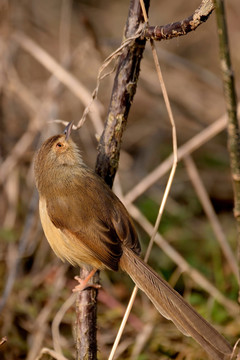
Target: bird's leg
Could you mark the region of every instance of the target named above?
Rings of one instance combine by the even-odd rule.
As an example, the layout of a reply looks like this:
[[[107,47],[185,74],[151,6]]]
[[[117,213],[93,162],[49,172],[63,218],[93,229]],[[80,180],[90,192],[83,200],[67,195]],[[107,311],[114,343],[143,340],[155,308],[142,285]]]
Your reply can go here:
[[[97,289],[101,287],[101,285],[97,284],[88,284],[89,280],[93,277],[97,270],[98,269],[93,269],[85,279],[82,279],[78,276],[76,276],[73,278],[79,282],[79,285],[75,286],[73,290],[72,291],[74,292],[81,291],[89,287],[97,288]]]

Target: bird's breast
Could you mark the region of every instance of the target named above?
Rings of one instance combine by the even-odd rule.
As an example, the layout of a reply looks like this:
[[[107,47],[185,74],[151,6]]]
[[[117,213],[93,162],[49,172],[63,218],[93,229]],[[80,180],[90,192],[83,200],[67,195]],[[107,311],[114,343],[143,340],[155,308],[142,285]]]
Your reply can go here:
[[[48,214],[46,201],[44,198],[40,198],[39,203],[39,209],[40,217],[44,233],[51,247],[55,253],[62,261],[66,260],[74,266],[83,266],[89,265],[94,268],[99,269],[103,267],[103,264],[97,259],[93,255],[87,247],[82,243],[80,239],[76,239],[74,235],[67,231],[62,230],[56,227],[52,222]]]

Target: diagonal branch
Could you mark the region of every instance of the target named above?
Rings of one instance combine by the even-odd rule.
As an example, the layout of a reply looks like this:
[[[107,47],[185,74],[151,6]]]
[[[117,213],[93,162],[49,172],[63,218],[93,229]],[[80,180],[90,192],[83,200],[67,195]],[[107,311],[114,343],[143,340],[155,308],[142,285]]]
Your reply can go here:
[[[232,270],[233,274],[238,278],[238,267],[237,263],[236,258],[227,240],[223,230],[220,222],[216,214],[213,206],[211,202],[208,194],[204,185],[194,161],[190,155],[186,155],[184,159],[185,164],[188,175],[194,187],[199,199],[212,227],[213,231],[220,246],[225,257],[228,262],[229,266]]]
[[[158,41],[163,40],[168,40],[177,37],[185,35],[192,31],[196,30],[198,26],[207,21],[214,8],[213,2],[210,0],[203,0],[199,7],[195,11],[192,15],[185,19],[184,20],[160,26],[147,26],[143,32],[141,37],[146,39],[150,39]]]

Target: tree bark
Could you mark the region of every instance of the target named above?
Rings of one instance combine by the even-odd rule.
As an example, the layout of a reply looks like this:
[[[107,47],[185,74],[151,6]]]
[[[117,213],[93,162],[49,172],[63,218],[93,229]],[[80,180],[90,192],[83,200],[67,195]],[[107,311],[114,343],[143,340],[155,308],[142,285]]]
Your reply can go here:
[[[75,325],[76,332],[75,336],[76,340],[76,360],[93,360],[97,359],[97,294],[98,290],[92,287],[90,287],[82,291],[77,292],[76,309],[76,327]],[[80,271],[80,276],[82,279],[86,278],[88,274],[88,270],[83,267]],[[99,282],[99,275],[97,274],[89,281],[90,285],[95,284]]]
[[[213,4],[212,0],[203,0],[199,7],[194,11],[194,13],[187,18],[183,20],[175,22],[160,26],[159,25],[155,26],[147,26],[143,32],[142,37],[143,37],[157,41],[164,40],[168,40],[177,37],[185,35],[192,31],[196,30],[202,23],[207,21],[212,12],[214,8],[214,4]]]
[[[104,130],[100,139],[98,150],[98,155],[96,165],[96,171],[105,181],[112,188],[114,177],[118,167],[120,148],[122,136],[127,123],[128,114],[135,94],[140,70],[140,64],[145,46],[146,40],[137,38],[132,45],[125,48],[120,56],[113,87],[107,118],[105,124]],[[140,24],[144,22],[139,0],[131,0],[124,37],[127,38],[134,36],[139,28]],[[150,0],[145,0],[145,6],[147,11],[148,11]]]

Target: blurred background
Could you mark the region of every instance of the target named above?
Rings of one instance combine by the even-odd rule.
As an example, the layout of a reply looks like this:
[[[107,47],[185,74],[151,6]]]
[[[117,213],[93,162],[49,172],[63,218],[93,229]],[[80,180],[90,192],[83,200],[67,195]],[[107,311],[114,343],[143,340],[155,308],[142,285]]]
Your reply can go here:
[[[0,0],[0,220],[0,287],[1,291],[0,338],[6,336],[8,341],[0,347],[0,358],[5,359],[49,359],[51,355],[41,354],[42,348],[56,349],[56,343],[61,345],[64,357],[74,359],[74,330],[75,312],[73,300],[62,315],[60,325],[56,325],[56,315],[70,295],[75,283],[73,278],[79,271],[60,262],[50,249],[40,226],[38,212],[38,199],[35,188],[32,166],[34,153],[44,139],[63,130],[64,126],[52,121],[56,119],[79,121],[95,87],[98,71],[105,58],[120,45],[128,12],[129,1],[102,0]],[[149,263],[161,274],[211,323],[234,345],[240,334],[239,317],[236,313],[238,287],[232,264],[221,249],[188,173],[195,165],[216,214],[221,235],[229,244],[234,257],[237,252],[236,224],[233,215],[233,196],[226,130],[216,132],[196,147],[189,162],[180,160],[159,230],[161,235],[189,264],[200,272],[223,296],[226,302],[215,301],[200,281],[196,282],[155,244]],[[158,53],[176,124],[179,147],[190,141],[224,115],[226,108],[223,95],[215,17],[214,12],[205,24],[186,36],[156,43]],[[172,138],[171,129],[152,58],[150,47],[147,43],[142,62],[139,82],[123,139],[116,190],[120,194],[126,194],[165,160],[172,152]],[[193,340],[182,336],[172,324],[161,317],[143,295],[139,294],[118,351],[118,359],[203,359],[207,357]],[[100,359],[106,359],[110,350],[133,286],[131,280],[123,274],[106,272],[101,273],[102,288],[99,294],[98,346]],[[112,74],[101,81],[98,97],[84,126],[73,135],[81,150],[84,161],[94,168],[97,152],[97,140],[100,135],[101,124],[92,122],[96,112],[103,124],[106,117],[114,75]],[[150,25],[162,25],[187,18],[200,5],[200,1],[180,1],[152,0],[149,15]],[[240,5],[238,0],[227,0],[226,7],[230,44],[237,91],[239,91],[240,65]],[[167,172],[133,202],[148,220],[154,224],[168,177]],[[50,68],[51,61],[47,54],[70,73],[72,81],[67,87],[52,72],[61,73],[55,64]],[[149,240],[149,234],[136,222],[144,253]],[[60,340],[56,337],[60,328]]]

